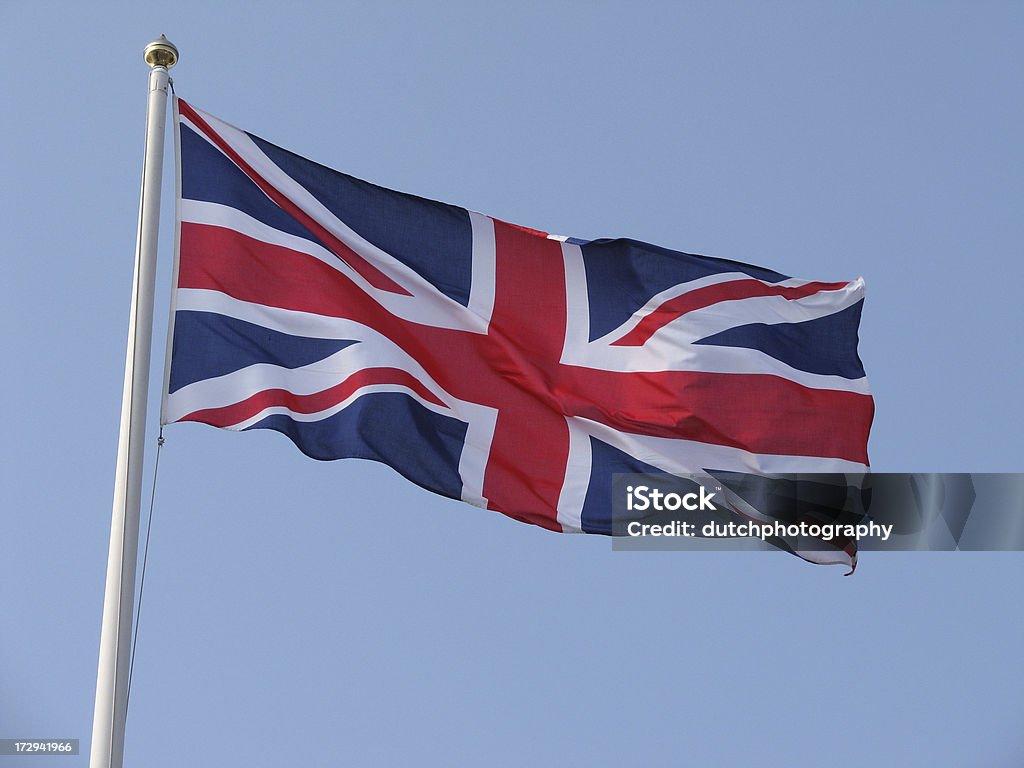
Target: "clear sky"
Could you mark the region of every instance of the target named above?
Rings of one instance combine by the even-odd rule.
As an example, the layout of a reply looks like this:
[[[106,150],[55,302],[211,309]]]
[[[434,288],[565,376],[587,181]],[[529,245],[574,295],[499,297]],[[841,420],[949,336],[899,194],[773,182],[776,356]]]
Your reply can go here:
[[[50,3],[7,0],[0,7],[4,110],[0,199],[5,295],[0,307],[5,416],[0,445],[0,738],[81,738],[82,757],[33,758],[32,766],[87,764],[142,152],[147,74],[141,48],[163,31],[180,48],[177,91],[197,106],[307,157],[383,185],[480,210],[523,225],[577,237],[630,236],[677,249],[747,261],[811,280],[867,280],[861,351],[878,406],[869,452],[876,470],[1023,471],[1024,97],[1024,5],[1016,2],[314,3]],[[608,538],[557,535],[423,492],[384,467],[360,461],[314,463],[276,432],[233,434],[194,424],[167,429],[128,724],[126,764],[151,768],[190,765],[523,765],[1024,766],[1024,614],[1019,597],[1024,561],[1020,553],[866,553],[854,578],[780,553],[612,552]],[[167,173],[154,349],[162,349],[167,306],[173,202]]]

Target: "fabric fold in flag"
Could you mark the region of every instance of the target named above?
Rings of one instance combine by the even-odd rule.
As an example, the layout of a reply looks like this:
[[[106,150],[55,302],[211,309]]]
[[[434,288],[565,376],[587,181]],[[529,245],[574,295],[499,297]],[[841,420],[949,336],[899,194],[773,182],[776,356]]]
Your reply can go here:
[[[553,236],[466,209],[379,187],[300,157],[176,99],[180,156],[179,247],[171,364],[162,423],[196,421],[231,430],[272,429],[284,434],[314,459],[365,458],[384,463],[428,490],[555,531],[612,533],[612,475],[637,472],[714,474],[865,473],[873,404],[857,348],[864,283],[805,281],[749,264],[679,252],[629,239],[586,240]],[[846,549],[805,558],[852,563],[856,554]]]

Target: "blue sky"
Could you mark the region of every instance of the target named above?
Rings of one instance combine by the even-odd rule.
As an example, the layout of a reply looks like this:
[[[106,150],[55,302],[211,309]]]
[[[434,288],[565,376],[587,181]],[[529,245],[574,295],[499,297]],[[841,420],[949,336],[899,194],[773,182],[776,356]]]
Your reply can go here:
[[[1024,454],[1022,260],[1024,7],[1017,3],[309,3],[48,4],[13,0],[0,7],[6,110],[1,210],[7,294],[0,307],[4,361],[0,523],[0,738],[81,738],[82,757],[36,758],[41,764],[87,764],[142,151],[147,70],[141,48],[163,31],[182,51],[173,74],[179,93],[200,108],[320,162],[386,186],[466,206],[535,228],[581,237],[628,236],[683,250],[752,262],[811,280],[867,280],[861,351],[878,406],[869,453],[883,471],[1021,471]],[[1024,571],[1020,553],[867,553],[854,578],[777,553],[613,552],[605,537],[559,536],[420,491],[386,468],[357,460],[322,464],[303,458],[280,434],[226,434],[196,424],[167,429],[126,742],[126,765],[553,765],[1018,766],[1024,763],[1024,618],[1014,595]],[[154,349],[162,349],[167,306],[173,204],[167,175]]]

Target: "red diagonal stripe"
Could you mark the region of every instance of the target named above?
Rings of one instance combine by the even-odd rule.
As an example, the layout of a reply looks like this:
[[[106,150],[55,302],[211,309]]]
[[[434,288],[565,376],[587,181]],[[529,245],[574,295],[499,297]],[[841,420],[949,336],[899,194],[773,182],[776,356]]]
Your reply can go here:
[[[410,293],[383,273],[376,267],[351,249],[271,184],[248,163],[192,108],[185,101],[178,99],[179,111],[184,115],[199,129],[280,207],[304,226],[337,256],[356,271],[375,288],[403,295],[411,295]]]
[[[758,297],[777,296],[792,300],[812,295],[821,291],[839,290],[846,287],[848,283],[835,283],[813,282],[801,286],[789,287],[766,284],[754,279],[743,279],[709,286],[690,291],[666,301],[646,316],[630,331],[612,343],[613,346],[641,346],[662,327],[689,312],[726,301]]]
[[[320,392],[304,395],[299,395],[280,388],[263,390],[237,403],[222,407],[198,410],[183,417],[179,421],[195,421],[218,427],[230,427],[249,419],[266,409],[274,407],[284,407],[293,413],[304,414],[316,413],[330,408],[342,402],[362,387],[379,384],[402,386],[412,390],[425,400],[443,406],[442,402],[409,373],[397,368],[383,367],[360,370],[338,384]]]

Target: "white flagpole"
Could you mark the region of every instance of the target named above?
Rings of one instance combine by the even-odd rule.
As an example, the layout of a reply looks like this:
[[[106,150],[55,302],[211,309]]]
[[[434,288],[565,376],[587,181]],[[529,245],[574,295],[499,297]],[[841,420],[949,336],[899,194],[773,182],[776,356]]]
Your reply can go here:
[[[137,556],[149,376],[160,199],[169,71],[177,61],[178,51],[163,35],[144,49],[144,58],[150,66],[146,138],[132,299],[129,324],[124,385],[98,667],[91,750],[90,768],[122,768]]]

